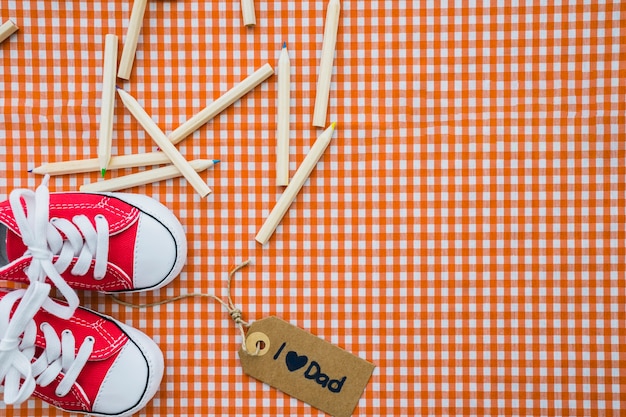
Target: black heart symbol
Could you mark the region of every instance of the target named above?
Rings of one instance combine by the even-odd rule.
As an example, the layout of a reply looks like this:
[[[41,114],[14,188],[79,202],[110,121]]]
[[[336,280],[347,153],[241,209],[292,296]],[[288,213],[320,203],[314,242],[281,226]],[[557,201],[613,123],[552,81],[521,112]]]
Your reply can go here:
[[[309,358],[305,355],[300,356],[295,351],[289,351],[286,356],[286,364],[290,372],[292,372],[301,368],[307,364]]]

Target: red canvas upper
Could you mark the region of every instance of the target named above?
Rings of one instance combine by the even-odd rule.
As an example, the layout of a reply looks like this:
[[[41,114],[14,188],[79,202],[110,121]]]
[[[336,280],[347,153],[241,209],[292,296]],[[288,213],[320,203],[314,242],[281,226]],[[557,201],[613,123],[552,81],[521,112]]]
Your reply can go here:
[[[76,341],[75,355],[82,342],[89,336],[93,337],[95,344],[89,359],[69,393],[63,397],[58,397],[55,393],[56,388],[63,377],[63,372],[58,376],[55,381],[46,387],[37,386],[33,395],[55,406],[69,411],[90,412],[95,399],[106,375],[125,344],[132,342],[126,333],[113,321],[90,310],[78,308],[69,320],[63,320],[41,309],[35,316],[34,320],[38,328],[35,345],[38,349],[35,358],[39,357],[41,351],[45,350],[46,342],[40,326],[44,323],[50,324],[60,339],[63,330],[70,330],[73,334]],[[9,292],[0,288],[0,300]]]
[[[98,215],[102,215],[107,219],[109,226],[109,251],[107,273],[103,279],[97,281],[93,276],[93,261],[90,272],[81,276],[75,276],[70,273],[71,267],[60,274],[72,288],[105,291],[121,291],[133,289],[132,279],[134,264],[135,240],[140,212],[137,208],[117,198],[105,195],[84,193],[51,193],[49,206],[50,218],[63,218],[71,221],[75,215],[84,215],[95,225],[94,218]],[[11,262],[15,261],[15,265],[0,272],[0,279],[24,282],[29,282],[23,270],[30,264],[30,256],[23,256],[27,249],[22,240],[9,201],[0,203],[0,221],[8,227],[7,240],[7,252],[8,258]]]

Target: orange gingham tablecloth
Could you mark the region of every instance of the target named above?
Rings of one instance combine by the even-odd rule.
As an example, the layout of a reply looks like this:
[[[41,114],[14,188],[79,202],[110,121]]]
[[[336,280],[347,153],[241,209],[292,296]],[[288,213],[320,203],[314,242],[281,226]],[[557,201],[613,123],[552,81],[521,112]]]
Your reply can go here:
[[[204,292],[225,296],[227,271],[248,258],[254,262],[235,277],[233,296],[249,321],[275,314],[370,361],[377,367],[354,415],[623,415],[626,411],[626,229],[626,4],[612,1],[477,2],[343,1],[327,122],[339,122],[332,143],[269,243],[262,248],[253,239],[282,190],[274,184],[277,77],[272,77],[178,146],[186,158],[218,158],[223,162],[202,175],[215,192],[201,200],[183,178],[132,189],[160,200],[178,215],[188,234],[189,258],[181,277],[160,292],[125,297],[135,303],[151,302],[183,293]],[[292,174],[321,130],[310,126],[327,1],[255,1],[257,26],[242,27],[239,1],[149,1],[130,82],[117,82],[139,100],[163,130],[168,133],[266,62],[276,67],[281,44],[286,40],[292,61],[291,170]],[[44,162],[96,156],[104,34],[113,33],[124,39],[132,1],[1,1],[0,20],[13,19],[22,29],[0,46],[0,190],[4,198],[14,187],[36,187],[42,179],[26,171]],[[238,361],[239,335],[223,308],[209,299],[191,299],[138,311],[119,306],[101,294],[80,293],[83,305],[113,316],[150,334],[164,350],[167,370],[160,390],[142,416],[324,415],[310,407],[242,374]],[[154,145],[117,98],[112,153],[125,154],[154,150]],[[64,415],[38,400],[31,400],[19,408],[0,406],[7,416]],[[99,173],[53,177],[51,190],[75,190],[85,181],[97,181]]]

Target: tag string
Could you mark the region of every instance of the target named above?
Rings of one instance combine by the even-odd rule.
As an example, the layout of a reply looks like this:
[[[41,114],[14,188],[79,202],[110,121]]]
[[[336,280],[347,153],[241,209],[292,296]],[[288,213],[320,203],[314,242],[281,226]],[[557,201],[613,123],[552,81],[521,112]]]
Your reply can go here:
[[[246,333],[245,329],[251,325],[242,318],[242,311],[234,304],[231,294],[231,284],[234,274],[251,263],[249,259],[232,269],[229,273],[227,283],[227,296],[226,301],[219,297],[213,294],[201,293],[189,293],[180,295],[151,303],[141,304],[136,304],[125,301],[121,299],[117,296],[112,294],[108,294],[112,300],[121,305],[133,308],[149,308],[189,298],[200,297],[213,299],[219,303],[225,308],[239,330],[242,337],[242,347],[243,351],[252,356],[258,356],[261,349],[257,344],[256,352],[249,352],[246,346]]]

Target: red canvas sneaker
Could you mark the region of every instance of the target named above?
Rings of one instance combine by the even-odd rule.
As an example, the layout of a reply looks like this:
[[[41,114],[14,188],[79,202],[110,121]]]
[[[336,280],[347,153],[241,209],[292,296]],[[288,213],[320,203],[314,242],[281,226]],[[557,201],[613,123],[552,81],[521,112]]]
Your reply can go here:
[[[54,406],[69,412],[87,413],[93,416],[122,417],[132,415],[144,407],[157,391],[163,375],[164,365],[162,352],[150,337],[139,331],[88,309],[71,307],[48,297],[51,285],[36,280],[26,289],[10,290],[0,289],[0,385],[4,392],[4,402],[11,405],[20,404],[31,396],[37,397]],[[63,320],[57,316],[58,311],[70,317]]]
[[[152,198],[141,195],[122,193],[82,193],[78,192],[48,193],[47,176],[36,191],[18,189],[11,193],[8,200],[0,204],[0,279],[29,283],[29,270],[33,261],[45,267],[48,281],[57,286],[68,285],[75,289],[123,292],[157,289],[169,283],[181,272],[186,259],[187,245],[183,227],[170,210]]]

